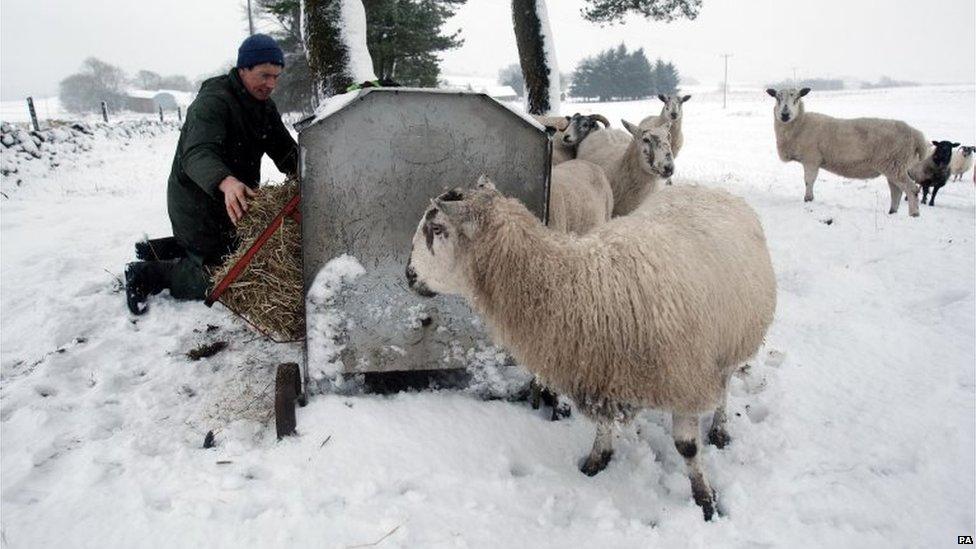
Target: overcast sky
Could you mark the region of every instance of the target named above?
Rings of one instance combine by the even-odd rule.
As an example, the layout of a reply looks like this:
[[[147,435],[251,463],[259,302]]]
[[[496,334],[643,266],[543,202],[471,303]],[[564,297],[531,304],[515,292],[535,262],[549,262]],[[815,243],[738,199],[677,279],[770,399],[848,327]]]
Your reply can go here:
[[[976,78],[976,0],[706,0],[697,20],[662,24],[631,17],[624,25],[603,28],[583,21],[578,12],[584,0],[548,0],[561,71],[569,73],[581,58],[623,42],[630,48],[643,47],[652,60],[658,56],[674,61],[681,73],[706,84],[722,80],[722,53],[730,53],[730,82],[759,84],[791,78],[795,66],[799,77],[839,77],[875,80],[881,76],[925,82],[973,82]],[[94,56],[124,68],[130,75],[143,68],[163,74],[184,74],[192,79],[216,71],[236,58],[236,49],[248,30],[241,0],[171,0],[167,1],[105,0],[82,2],[75,0],[0,0],[0,97],[5,100],[57,94],[57,82],[77,70],[85,57]],[[499,68],[517,61],[508,0],[470,0],[447,25],[447,30],[461,29],[466,41],[461,49],[444,54],[443,71],[449,74],[495,76]]]

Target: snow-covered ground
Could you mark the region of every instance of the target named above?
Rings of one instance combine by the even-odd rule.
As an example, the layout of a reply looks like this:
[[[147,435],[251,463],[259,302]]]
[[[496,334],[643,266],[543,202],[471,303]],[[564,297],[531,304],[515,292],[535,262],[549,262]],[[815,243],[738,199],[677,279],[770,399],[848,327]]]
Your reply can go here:
[[[887,214],[888,190],[883,180],[851,181],[822,172],[813,203],[803,203],[802,169],[776,159],[770,99],[763,92],[741,92],[723,110],[719,93],[697,94],[685,107],[685,146],[679,159],[677,185],[691,179],[745,196],[763,220],[779,282],[779,307],[765,347],[730,389],[730,447],[703,451],[724,516],[712,523],[702,522],[663,413],[648,411],[619,435],[615,457],[605,472],[589,479],[576,468],[592,441],[594,425],[577,415],[555,424],[524,404],[480,400],[467,393],[447,391],[378,396],[317,395],[298,413],[300,436],[276,442],[267,395],[275,364],[300,357],[300,346],[270,344],[251,334],[225,310],[155,297],[146,317],[128,315],[116,281],[138,237],[168,233],[164,189],[177,133],[135,139],[129,146],[103,139],[73,164],[32,176],[0,201],[0,347],[0,429],[2,452],[0,543],[6,547],[214,547],[269,546],[348,547],[380,541],[378,547],[931,547],[955,545],[957,535],[974,535],[976,404],[976,204],[971,176],[942,190],[937,207],[922,206],[921,218]],[[976,134],[976,88],[952,86],[810,94],[806,108],[841,116],[901,117],[931,137],[972,143]],[[635,122],[661,107],[654,102],[564,105],[564,111],[596,111]],[[230,342],[228,350],[195,363],[184,356],[194,346],[218,340]],[[218,447],[202,450],[203,434],[215,428]]]

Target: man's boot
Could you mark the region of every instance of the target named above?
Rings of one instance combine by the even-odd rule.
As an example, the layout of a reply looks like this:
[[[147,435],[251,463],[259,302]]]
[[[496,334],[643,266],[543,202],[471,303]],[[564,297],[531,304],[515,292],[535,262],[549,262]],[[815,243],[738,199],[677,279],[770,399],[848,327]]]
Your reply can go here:
[[[149,239],[137,242],[135,243],[136,258],[143,261],[164,260],[176,259],[186,257],[187,253],[178,242],[174,236],[155,239]]]
[[[140,315],[146,312],[148,308],[146,301],[149,296],[156,294],[170,286],[170,274],[172,267],[172,262],[164,261],[140,261],[127,264],[125,270],[125,289],[127,306],[134,315]]]

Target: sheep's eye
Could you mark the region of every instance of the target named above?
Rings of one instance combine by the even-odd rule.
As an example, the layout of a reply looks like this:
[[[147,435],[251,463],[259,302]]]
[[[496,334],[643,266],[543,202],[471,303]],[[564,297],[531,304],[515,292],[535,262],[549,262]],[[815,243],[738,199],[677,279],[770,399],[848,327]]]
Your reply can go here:
[[[643,140],[643,142],[649,144],[651,143],[651,139],[646,137],[644,137]]]

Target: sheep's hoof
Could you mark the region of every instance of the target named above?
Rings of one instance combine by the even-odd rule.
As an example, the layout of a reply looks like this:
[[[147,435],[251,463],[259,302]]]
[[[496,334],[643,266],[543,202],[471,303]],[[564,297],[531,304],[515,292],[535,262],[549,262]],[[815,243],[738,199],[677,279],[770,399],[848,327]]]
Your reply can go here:
[[[561,419],[567,418],[571,416],[571,408],[569,404],[564,402],[559,402],[557,401],[552,407],[551,421],[558,421]]]
[[[613,455],[613,450],[605,451],[596,456],[591,453],[580,468],[580,471],[587,475],[592,477],[606,468]]]
[[[919,212],[915,212],[908,214],[912,217],[918,217],[920,216]]]
[[[716,509],[715,504],[715,494],[713,490],[695,490],[693,485],[693,495],[695,503],[701,507],[705,521],[711,521],[715,514]]]
[[[723,448],[731,442],[731,436],[723,429],[711,429],[708,434],[708,442],[720,449]]]
[[[815,198],[811,195],[808,195],[804,197],[804,202],[812,202],[814,199]]]
[[[897,209],[891,208],[888,213],[890,215],[897,213]]]

